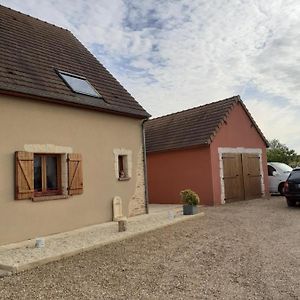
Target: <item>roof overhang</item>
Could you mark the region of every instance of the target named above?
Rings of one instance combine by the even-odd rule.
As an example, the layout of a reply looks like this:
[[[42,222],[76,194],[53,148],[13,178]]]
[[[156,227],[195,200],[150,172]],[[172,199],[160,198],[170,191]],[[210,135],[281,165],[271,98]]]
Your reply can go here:
[[[44,97],[39,95],[29,94],[16,91],[5,90],[0,88],[0,94],[2,95],[13,96],[17,97],[30,99],[35,100],[62,105],[75,107],[79,108],[92,110],[100,112],[110,113],[111,114],[120,115],[133,118],[142,119],[147,119],[152,116],[151,115],[147,113],[142,113],[138,111],[136,113],[123,111],[117,107],[105,103],[104,107],[98,106],[90,105],[83,103],[73,102],[69,100],[63,99],[57,99],[48,97]]]

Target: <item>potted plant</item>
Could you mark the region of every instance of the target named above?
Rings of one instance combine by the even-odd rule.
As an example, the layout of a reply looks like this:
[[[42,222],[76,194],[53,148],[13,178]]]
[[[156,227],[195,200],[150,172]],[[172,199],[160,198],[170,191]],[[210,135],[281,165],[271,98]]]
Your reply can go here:
[[[181,199],[184,205],[183,206],[183,214],[186,215],[190,215],[197,214],[198,212],[198,205],[200,201],[198,194],[193,191],[189,189],[187,189],[180,192]]]

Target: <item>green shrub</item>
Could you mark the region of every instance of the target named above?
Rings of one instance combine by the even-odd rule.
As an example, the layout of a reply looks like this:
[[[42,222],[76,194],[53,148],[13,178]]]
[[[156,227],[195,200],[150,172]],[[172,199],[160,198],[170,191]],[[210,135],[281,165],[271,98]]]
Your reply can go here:
[[[184,204],[193,205],[198,205],[200,201],[198,194],[193,191],[189,189],[187,189],[180,192],[181,199]]]

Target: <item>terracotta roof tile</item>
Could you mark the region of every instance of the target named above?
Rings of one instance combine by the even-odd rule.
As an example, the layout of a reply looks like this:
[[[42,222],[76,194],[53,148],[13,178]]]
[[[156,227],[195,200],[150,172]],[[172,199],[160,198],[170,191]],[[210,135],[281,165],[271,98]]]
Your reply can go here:
[[[241,100],[239,96],[234,96],[234,97],[211,103],[198,107],[175,113],[150,120],[145,123],[146,139],[146,148],[148,152],[162,151],[210,144],[219,127],[226,118],[236,103],[240,102],[264,141],[268,145],[267,141],[259,129],[257,125]]]
[[[0,5],[0,93],[10,94],[27,95],[43,100],[66,104],[86,107],[98,110],[124,114],[139,118],[149,117],[149,115],[142,107],[75,37],[72,33],[67,30],[15,11]],[[58,75],[55,70],[56,69],[85,77],[104,98],[96,98],[75,93],[69,89]]]

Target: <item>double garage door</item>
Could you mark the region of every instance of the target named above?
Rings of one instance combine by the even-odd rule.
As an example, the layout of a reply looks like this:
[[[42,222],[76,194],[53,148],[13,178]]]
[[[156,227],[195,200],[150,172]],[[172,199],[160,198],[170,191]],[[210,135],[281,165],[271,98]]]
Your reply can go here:
[[[223,165],[223,175],[225,195],[225,202],[230,202],[242,200],[247,200],[256,198],[260,198],[262,194],[261,185],[260,158],[258,154],[251,154],[245,153],[241,154],[231,153],[225,153],[222,155]]]

